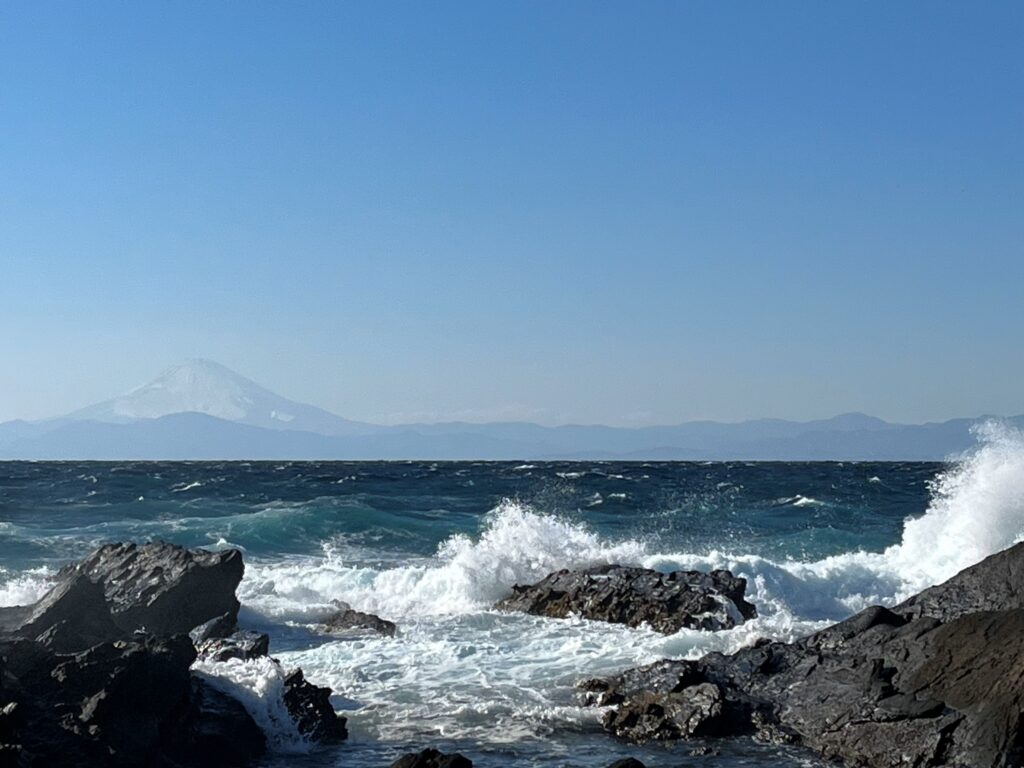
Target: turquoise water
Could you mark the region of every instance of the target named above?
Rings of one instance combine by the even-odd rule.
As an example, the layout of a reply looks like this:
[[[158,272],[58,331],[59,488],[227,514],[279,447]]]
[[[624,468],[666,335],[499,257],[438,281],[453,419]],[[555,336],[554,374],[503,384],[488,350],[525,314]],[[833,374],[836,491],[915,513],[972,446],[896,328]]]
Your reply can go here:
[[[575,681],[661,658],[735,649],[762,636],[793,638],[873,602],[891,601],[944,577],[1023,534],[1020,487],[1024,466],[1018,435],[989,438],[974,456],[956,464],[894,463],[372,463],[0,463],[0,601],[10,604],[36,599],[55,568],[107,540],[160,538],[190,546],[243,548],[248,569],[240,589],[243,623],[271,632],[273,653],[286,666],[301,665],[310,679],[336,690],[335,705],[350,716],[351,741],[333,751],[309,748],[276,716],[278,673],[267,664],[205,670],[233,686],[272,737],[271,765],[383,765],[403,750],[433,745],[461,750],[479,765],[604,766],[617,756],[636,755],[652,766],[816,765],[810,756],[741,740],[717,745],[719,756],[689,757],[690,745],[644,749],[619,744],[601,732],[596,712],[576,706]],[[673,636],[597,623],[502,614],[489,609],[513,584],[536,580],[552,570],[599,562],[632,563],[660,569],[727,567],[747,577],[760,618],[734,630],[716,633],[685,631]],[[399,637],[339,640],[317,635],[312,627],[331,610],[334,599],[397,621]]]

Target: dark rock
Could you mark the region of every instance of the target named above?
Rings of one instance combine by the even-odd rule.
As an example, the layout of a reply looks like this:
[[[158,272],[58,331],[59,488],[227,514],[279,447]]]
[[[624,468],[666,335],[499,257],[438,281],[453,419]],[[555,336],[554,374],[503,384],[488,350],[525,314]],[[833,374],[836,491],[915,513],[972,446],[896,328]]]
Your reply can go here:
[[[226,613],[209,620],[190,630],[189,635],[193,642],[197,647],[205,641],[209,640],[229,637],[237,629],[237,623],[234,616],[230,613]]]
[[[69,578],[59,583],[34,605],[0,609],[0,632],[10,637],[39,640],[42,644],[56,652],[71,652],[84,650],[94,645],[120,638],[125,634],[112,620],[102,587],[83,574],[74,574]]]
[[[238,630],[229,636],[222,638],[211,638],[200,642],[196,646],[199,656],[204,659],[217,662],[222,662],[230,659],[249,660],[269,655],[269,635],[249,630]]]
[[[54,587],[34,605],[0,608],[0,637],[34,639],[59,652],[78,652],[97,644],[128,637],[132,632],[141,631],[165,635],[184,633],[214,618],[219,620],[206,631],[221,631],[225,624],[235,625],[239,605],[234,592],[242,576],[243,567],[240,553],[234,550],[216,553],[188,549],[164,543],[141,544],[113,544],[100,547],[79,563],[67,566],[59,572]]]
[[[744,599],[746,580],[721,569],[707,573],[693,571],[677,571],[666,574],[647,569],[612,565],[605,565],[583,570],[561,570],[532,585],[513,587],[513,594],[496,605],[497,609],[521,611],[531,614],[561,618],[576,615],[589,619],[620,623],[635,627],[645,624],[660,632],[673,633],[683,628],[709,630],[727,629],[756,616],[755,607]]]
[[[127,632],[142,630],[155,634],[185,633],[211,619],[227,614],[231,622],[236,621],[239,604],[234,592],[242,578],[244,566],[238,549],[213,552],[189,549],[163,542],[153,542],[148,544],[119,543],[102,546],[79,563],[63,569],[58,575],[59,581],[81,572],[102,585],[114,623]]]
[[[459,753],[445,754],[435,749],[426,749],[418,753],[408,753],[392,763],[390,768],[472,768],[473,762]]]
[[[635,743],[663,740],[676,740],[711,735],[726,730],[724,719],[724,699],[718,687],[712,683],[703,683],[672,693],[658,693],[644,692],[631,697],[616,709],[609,711],[602,720],[605,727],[617,736]]]
[[[7,754],[28,765],[68,768],[82,765],[112,767],[176,765],[207,766],[243,766],[262,754],[263,746],[257,725],[239,707],[215,699],[196,687],[189,668],[196,655],[190,640],[182,635],[168,638],[145,637],[96,645],[87,651],[72,655],[56,654],[35,641],[1,642],[0,734],[8,747]],[[246,744],[231,743],[243,734],[256,740]]]
[[[227,765],[231,766],[252,764],[266,752],[266,736],[238,700],[212,687],[199,678],[193,677],[193,705],[195,713],[190,722],[189,737],[193,751],[201,753],[209,766]]]
[[[303,672],[297,668],[284,679],[284,702],[299,732],[312,740],[329,742],[347,739],[346,718],[335,713],[330,701],[331,689],[314,685],[305,680]]]
[[[326,619],[321,626],[324,632],[335,634],[365,633],[369,632],[391,637],[395,636],[396,626],[393,622],[381,618],[373,614],[357,611],[342,601],[334,601],[339,606],[339,610]]]
[[[606,768],[646,768],[645,764],[634,758],[623,758],[612,763]]]
[[[1024,764],[1024,547],[1018,545],[891,609],[875,607],[794,643],[762,642],[732,655],[710,654],[697,661],[664,661],[605,680],[588,681],[582,685],[588,702],[616,706],[606,717],[606,727],[626,739],[641,740],[748,734],[769,742],[802,744],[849,766],[885,766],[1003,768]],[[708,685],[715,687],[721,698],[716,711],[713,695],[691,703],[692,693]]]

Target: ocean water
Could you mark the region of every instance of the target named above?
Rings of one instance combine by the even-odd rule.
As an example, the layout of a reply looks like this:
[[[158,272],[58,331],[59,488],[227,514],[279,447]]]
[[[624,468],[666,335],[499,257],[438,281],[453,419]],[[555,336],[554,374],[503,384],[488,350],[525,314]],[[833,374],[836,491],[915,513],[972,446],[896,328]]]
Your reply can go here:
[[[0,463],[0,604],[29,603],[44,592],[55,569],[104,541],[161,539],[208,548],[238,547],[245,552],[246,574],[240,588],[243,624],[270,632],[273,656],[336,691],[335,706],[349,715],[350,742],[330,750],[306,745],[287,720],[280,701],[281,669],[266,660],[200,668],[241,698],[272,739],[268,766],[382,766],[404,751],[431,746],[464,752],[479,766],[570,766],[601,768],[620,756],[635,755],[651,766],[819,766],[808,753],[738,740],[711,744],[720,754],[691,757],[692,745],[637,747],[618,743],[601,731],[596,710],[578,707],[574,683],[665,657],[695,657],[712,650],[732,651],[760,637],[792,639],[875,603],[892,603],[1024,538],[1024,440],[1019,433],[991,425],[973,452],[948,463],[632,463],[602,462],[456,463],[405,462],[157,463]],[[515,584],[537,580],[553,570],[609,561],[661,569],[726,567],[745,577],[760,618],[732,630],[712,633],[685,630],[671,636],[582,620],[553,620],[495,612],[489,607]],[[398,622],[398,637],[340,640],[317,635],[311,627],[331,611],[334,599]]]

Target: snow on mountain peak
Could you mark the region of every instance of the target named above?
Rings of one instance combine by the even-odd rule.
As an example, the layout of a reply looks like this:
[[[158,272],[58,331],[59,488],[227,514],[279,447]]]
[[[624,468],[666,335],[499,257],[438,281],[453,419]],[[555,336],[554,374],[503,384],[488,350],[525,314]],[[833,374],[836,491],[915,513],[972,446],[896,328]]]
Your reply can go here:
[[[70,414],[71,419],[122,423],[190,412],[199,413],[220,419],[276,429],[304,430],[326,434],[342,434],[367,431],[371,426],[349,421],[316,407],[291,401],[270,391],[251,380],[213,361],[202,359],[189,359],[166,370],[155,379],[123,395]]]

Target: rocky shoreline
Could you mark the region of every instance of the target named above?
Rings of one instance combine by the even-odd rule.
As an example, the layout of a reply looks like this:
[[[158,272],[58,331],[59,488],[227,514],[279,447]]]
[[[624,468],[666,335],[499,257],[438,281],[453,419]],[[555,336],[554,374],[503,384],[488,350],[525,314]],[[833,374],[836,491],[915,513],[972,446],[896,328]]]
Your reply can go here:
[[[584,704],[601,707],[603,727],[625,742],[665,742],[749,736],[772,743],[800,745],[847,766],[1010,768],[1024,763],[1024,543],[993,556],[893,608],[874,607],[792,644],[766,640],[731,655],[713,653],[696,660],[668,660],[579,684]],[[34,605],[0,609],[0,766],[198,766],[249,766],[267,751],[267,738],[244,704],[199,670],[265,658],[283,677],[283,704],[299,735],[312,742],[337,743],[347,738],[346,721],[330,704],[331,690],[308,683],[300,669],[284,670],[272,656],[268,635],[239,627],[236,591],[244,571],[241,552],[190,550],[164,543],[106,545],[59,572],[53,588]],[[756,608],[745,600],[746,581],[726,571],[661,573],[639,568],[610,565],[553,573],[533,585],[517,585],[495,608],[553,617],[572,616],[650,628],[668,634],[684,629],[727,629],[756,617]],[[399,629],[391,622],[341,603],[319,631],[344,636],[370,633],[393,637]],[[395,768],[469,768],[470,759],[429,749],[399,758]]]
[[[883,766],[1007,768],[1024,764],[1024,543],[994,555],[891,609],[873,606],[846,620],[793,643],[763,641],[729,656],[713,653],[692,661],[665,660],[606,679],[584,681],[580,686],[588,703],[608,707],[602,720],[607,729],[620,738],[636,743],[750,735],[765,742],[800,744],[846,766]]]
[[[270,653],[268,636],[237,628],[238,601],[235,592],[244,570],[240,551],[206,552],[163,543],[107,545],[58,573],[55,586],[35,605],[0,609],[0,765],[34,766],[248,766],[266,752],[266,737],[242,703],[191,670],[198,657],[216,662],[263,657]],[[340,741],[346,738],[345,718],[336,714],[329,700],[331,690],[308,683],[300,670],[290,670],[284,678],[284,704],[298,732],[311,741]]]

